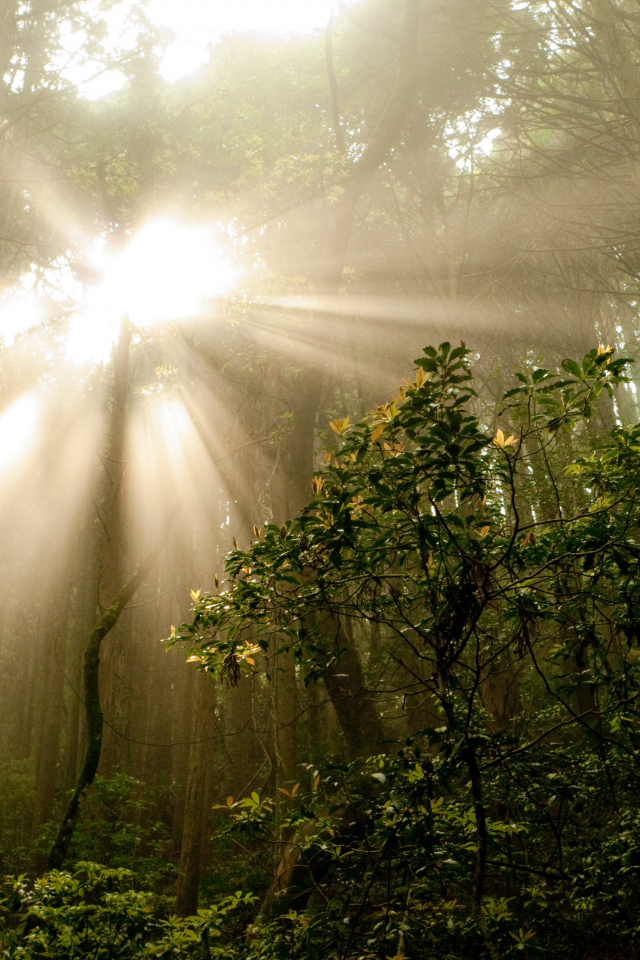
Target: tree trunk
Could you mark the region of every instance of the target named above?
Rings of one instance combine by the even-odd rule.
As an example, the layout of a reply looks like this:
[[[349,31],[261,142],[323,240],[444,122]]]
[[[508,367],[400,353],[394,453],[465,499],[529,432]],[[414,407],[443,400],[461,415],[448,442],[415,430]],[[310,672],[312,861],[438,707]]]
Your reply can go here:
[[[207,759],[210,755],[208,738],[212,736],[215,707],[215,689],[212,679],[202,672],[196,676],[196,702],[189,755],[189,767],[185,798],[183,828],[176,900],[176,912],[180,917],[196,915],[198,907],[198,889],[203,820],[203,803],[205,792],[207,772]]]
[[[113,354],[113,382],[105,448],[102,460],[102,487],[99,511],[101,537],[98,546],[98,606],[104,611],[118,591],[125,578],[126,552],[123,488],[125,477],[125,438],[129,384],[131,329],[130,321],[125,316],[121,324],[120,335]],[[122,663],[126,624],[120,619],[118,627],[112,636],[104,657],[103,670],[103,701],[106,714],[112,724],[116,727],[119,704],[117,677],[123,675]],[[118,748],[115,731],[108,726],[105,731],[99,773],[108,776],[115,767]]]
[[[229,687],[225,705],[227,709],[228,723],[227,727],[231,735],[227,741],[228,750],[233,758],[233,766],[231,778],[231,791],[234,799],[242,799],[250,785],[253,773],[253,745],[252,704],[253,692],[252,677],[242,674],[236,687]]]
[[[87,730],[87,746],[84,761],[76,787],[67,807],[58,835],[49,855],[48,869],[61,869],[68,852],[79,813],[81,799],[86,789],[93,781],[98,768],[102,745],[103,717],[100,698],[100,651],[103,640],[116,623],[122,611],[144,581],[157,561],[169,525],[173,518],[173,512],[169,512],[156,544],[136,573],[116,597],[110,607],[96,624],[89,638],[84,657],[84,689]]]
[[[333,643],[336,657],[330,664],[325,676],[325,683],[345,738],[350,758],[355,759],[381,749],[385,738],[384,727],[371,694],[365,688],[364,675],[355,642],[337,617],[327,617],[321,627],[322,636]]]
[[[396,141],[406,121],[415,94],[418,72],[418,34],[421,0],[403,0],[403,13],[398,32],[396,80],[383,112],[363,153],[353,165],[348,178],[344,181],[342,197],[331,210],[333,216],[324,255],[321,259],[317,275],[313,279],[320,310],[311,316],[310,336],[322,339],[321,331],[326,325],[326,305],[338,297],[354,224],[358,204],[375,173]],[[294,404],[287,470],[289,512],[296,514],[310,497],[310,481],[313,470],[314,441],[317,416],[320,404],[325,372],[324,366],[307,357],[304,364],[303,377]]]
[[[276,723],[275,734],[276,756],[276,778],[278,785],[295,782],[297,775],[297,740],[296,721],[298,713],[296,672],[293,656],[289,651],[276,656],[274,664],[275,704],[275,715]]]
[[[68,603],[61,615],[57,629],[52,634],[50,647],[45,707],[40,738],[34,814],[34,828],[51,819],[54,805],[57,773],[60,756],[60,749],[64,704],[64,675],[67,653]]]

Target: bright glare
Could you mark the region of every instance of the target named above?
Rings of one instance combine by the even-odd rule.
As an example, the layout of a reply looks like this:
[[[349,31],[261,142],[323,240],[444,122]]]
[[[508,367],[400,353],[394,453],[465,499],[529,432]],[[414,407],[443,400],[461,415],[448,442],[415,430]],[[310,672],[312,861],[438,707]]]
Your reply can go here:
[[[213,0],[150,0],[148,14],[151,21],[157,25],[170,27],[176,38],[167,50],[161,66],[161,73],[170,83],[195,72],[208,58],[210,45],[218,41],[221,35],[234,32],[248,32],[269,35],[285,34],[291,32],[306,33],[325,25],[331,13],[334,0],[234,0],[233,4]]]
[[[39,325],[44,319],[44,306],[35,299],[22,297],[12,298],[0,302],[0,336],[5,347],[12,345],[17,335]]]
[[[213,231],[206,226],[189,227],[168,216],[151,223],[141,229],[120,255],[110,258],[106,257],[103,250],[96,248],[93,259],[103,271],[103,280],[89,291],[86,309],[71,324],[66,349],[71,359],[78,363],[106,361],[119,334],[122,318],[127,315],[135,327],[147,327],[155,322],[190,318],[201,314],[208,299],[225,291],[233,282],[233,270],[222,259],[214,243]]]
[[[291,33],[307,33],[326,26],[335,0],[235,0],[229,3],[218,0],[146,0],[145,13],[154,26],[167,28],[174,37],[166,49],[160,68],[161,75],[171,83],[194,73],[208,60],[210,48],[228,33],[255,33],[272,36]],[[76,84],[84,97],[94,101],[121,88],[127,80],[120,70],[97,69],[93,61],[79,59],[82,37],[70,21],[63,30],[63,45],[70,64],[61,61],[59,66],[65,76]],[[106,14],[100,11],[98,0],[87,0],[87,9],[106,24],[106,51],[129,50],[135,45],[137,30],[132,13],[134,0],[119,0]]]
[[[0,472],[4,470],[27,450],[33,438],[37,421],[38,405],[36,398],[30,395],[25,395],[13,403],[5,412],[0,415]]]

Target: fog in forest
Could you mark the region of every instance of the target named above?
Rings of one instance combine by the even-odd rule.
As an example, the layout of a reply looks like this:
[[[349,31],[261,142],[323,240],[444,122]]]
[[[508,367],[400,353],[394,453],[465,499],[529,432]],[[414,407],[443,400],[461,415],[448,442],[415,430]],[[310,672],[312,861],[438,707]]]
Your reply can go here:
[[[637,956],[639,664],[637,457],[638,373],[640,326],[640,7],[632,0],[364,0],[217,4],[201,0],[0,0],[0,864],[8,878],[0,956],[94,956],[69,903],[105,904],[104,891],[119,890],[128,921],[94,919],[95,943],[118,942],[116,956],[386,958],[551,956],[590,960]],[[65,901],[51,870],[69,870],[84,886]]]

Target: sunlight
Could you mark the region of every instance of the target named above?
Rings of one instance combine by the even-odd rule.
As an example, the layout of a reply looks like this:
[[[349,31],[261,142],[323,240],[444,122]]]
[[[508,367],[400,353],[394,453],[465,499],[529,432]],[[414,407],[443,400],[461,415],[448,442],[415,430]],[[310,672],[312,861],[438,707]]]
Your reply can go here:
[[[33,395],[25,395],[13,403],[5,412],[0,415],[0,471],[3,471],[17,459],[24,454],[30,445],[35,432],[39,403]]]
[[[182,517],[189,517],[196,528],[203,504],[211,494],[212,490],[220,489],[221,481],[210,454],[182,401],[175,398],[161,398],[138,404],[130,420],[127,448],[130,465],[128,469],[128,500],[131,518],[148,537],[154,536],[158,518],[172,501],[179,497]]]
[[[100,246],[96,245],[91,259],[103,274],[102,282],[89,290],[86,308],[71,324],[66,347],[68,355],[76,363],[105,362],[119,334],[121,319],[128,315],[134,327],[145,328],[158,321],[187,319],[199,315],[205,309],[207,300],[222,293],[230,287],[234,278],[233,270],[222,258],[214,242],[213,230],[205,226],[187,226],[170,217],[164,217],[143,227],[119,255],[108,257]]]
[[[164,55],[160,72],[170,83],[191,74],[208,60],[209,47],[227,33],[246,32],[270,35],[286,34],[290,32],[307,33],[318,27],[324,27],[331,13],[333,0],[267,0],[237,0],[232,4],[204,3],[200,0],[183,0],[178,4],[173,0],[151,0],[148,9],[149,18],[157,25],[168,27],[176,37]]]
[[[250,33],[274,36],[292,33],[307,33],[326,26],[335,0],[237,0],[233,3],[223,4],[209,0],[147,0],[143,11],[153,26],[166,29],[172,37],[161,60],[160,73],[170,84],[193,74],[208,61],[211,46],[220,41],[221,37],[230,33]],[[83,38],[75,23],[70,20],[62,28],[62,41],[67,63],[61,61],[57,64],[65,77],[75,84],[86,99],[97,100],[121,88],[127,82],[122,70],[97,67],[95,61],[81,54]],[[121,0],[105,13],[96,0],[88,0],[86,9],[88,13],[104,23],[106,35],[103,41],[108,54],[115,55],[119,47],[126,53],[132,49],[141,26],[132,0]]]
[[[12,297],[0,302],[0,336],[5,347],[11,346],[19,334],[27,331],[40,324],[44,319],[45,312],[42,304],[33,298]]]
[[[182,404],[171,400],[165,399],[154,407],[154,414],[157,420],[161,425],[163,433],[167,440],[169,450],[173,453],[179,448],[183,446],[185,441],[185,434],[189,431],[193,432],[193,428],[187,412]]]

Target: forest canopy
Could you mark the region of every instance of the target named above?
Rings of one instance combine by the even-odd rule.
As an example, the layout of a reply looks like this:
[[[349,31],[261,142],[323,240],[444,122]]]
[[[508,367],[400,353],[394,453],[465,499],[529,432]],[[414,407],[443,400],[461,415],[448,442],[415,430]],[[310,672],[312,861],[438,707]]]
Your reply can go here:
[[[414,958],[554,956],[587,960],[633,956],[637,948],[638,705],[638,385],[640,62],[640,25],[634,0],[367,0],[216,12],[185,2],[180,16],[157,0],[0,0],[0,663],[0,849],[5,883],[0,950],[7,957]]]

